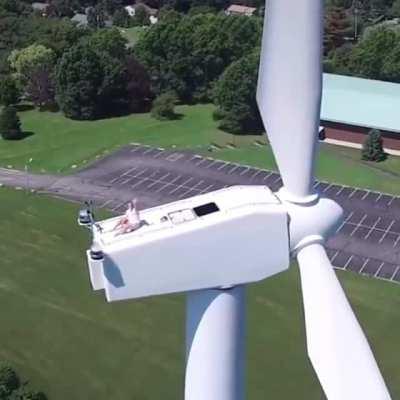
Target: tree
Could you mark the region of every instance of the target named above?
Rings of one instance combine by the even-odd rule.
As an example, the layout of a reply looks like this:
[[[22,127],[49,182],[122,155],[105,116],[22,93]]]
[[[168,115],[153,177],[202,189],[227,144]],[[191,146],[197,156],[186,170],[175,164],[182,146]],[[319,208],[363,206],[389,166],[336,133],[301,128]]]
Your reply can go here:
[[[324,32],[324,49],[325,53],[326,53],[343,45],[345,42],[346,37],[351,36],[353,32],[352,24],[349,17],[346,12],[342,7],[328,7],[325,12],[325,16],[324,23],[325,27]]]
[[[263,127],[255,97],[257,83],[259,60],[259,51],[256,51],[251,54],[246,56],[231,64],[225,71],[216,85],[214,93],[214,101],[219,109],[220,121],[220,128],[233,133],[247,132],[262,133]]]
[[[145,26],[150,25],[149,15],[144,5],[139,4],[135,9],[135,14],[133,18],[133,25],[136,26]]]
[[[88,26],[95,29],[102,28],[105,26],[106,15],[101,4],[98,4],[94,7],[89,8],[87,15],[87,18]]]
[[[91,49],[89,45],[84,42],[73,47],[65,53],[59,62],[56,68],[56,99],[59,106],[67,117],[75,119],[95,119],[98,115],[98,90],[102,83],[103,77],[102,67],[100,59],[96,52]]]
[[[391,12],[392,16],[396,18],[400,17],[400,0],[395,0],[393,3],[391,10]]]
[[[87,41],[89,46],[98,54],[103,53],[107,53],[112,57],[121,60],[126,56],[126,47],[127,41],[121,34],[118,29],[114,28],[112,29],[102,30],[98,30],[89,36],[82,41]]]
[[[14,79],[10,76],[4,76],[0,81],[0,104],[7,106],[10,105],[17,103],[19,99],[20,94]]]
[[[221,14],[202,14],[182,16],[174,11],[164,12],[159,22],[143,33],[136,44],[134,50],[138,59],[148,70],[152,78],[153,91],[157,94],[172,91],[176,92],[179,99],[185,102],[200,101],[210,101],[214,84],[228,65],[251,51],[260,43],[261,33],[261,20],[257,18],[252,18],[237,16],[228,16]]]
[[[41,66],[34,70],[31,74],[31,80],[27,83],[26,88],[26,92],[29,98],[34,104],[36,107],[43,108],[48,108],[52,107],[55,103],[55,91],[53,75],[53,71],[47,66]]]
[[[21,124],[18,116],[15,107],[11,106],[6,106],[8,107],[4,107],[0,115],[0,134],[4,139],[9,140],[15,140],[21,138],[22,134],[21,129]]]
[[[20,50],[16,50],[12,51],[8,59],[11,67],[15,73],[15,77],[19,80],[21,86],[25,86],[28,82],[32,80],[32,75],[34,71],[41,68],[52,69],[55,62],[55,54],[51,49],[39,44],[34,44]]]
[[[126,87],[127,93],[127,97],[129,100],[129,111],[134,112],[143,112],[148,111],[152,98],[151,83],[149,75],[144,67],[137,61],[133,55],[129,55],[126,60],[126,67],[128,79]]]
[[[385,79],[383,69],[386,59],[396,46],[400,35],[393,30],[382,26],[377,27],[366,31],[358,45],[355,46],[349,58],[349,63],[348,65],[350,72],[362,77],[373,79]]]
[[[0,399],[2,399],[10,394],[20,386],[20,381],[18,376],[14,369],[10,366],[4,363],[0,363]],[[2,120],[1,115],[3,114],[0,114],[0,124]]]
[[[159,95],[154,101],[152,109],[150,114],[155,118],[159,120],[170,120],[176,118],[175,107],[177,100],[176,94],[170,92]]]
[[[379,162],[385,160],[387,156],[383,148],[383,142],[380,131],[376,129],[372,129],[374,130],[369,131],[366,139],[363,145],[362,150],[362,158],[363,160]]]
[[[98,30],[65,53],[58,64],[56,70],[56,99],[61,109],[67,117],[78,119],[91,119],[113,115],[120,115],[131,111],[142,110],[150,100],[149,77],[141,64],[132,56],[128,56],[125,40],[115,28],[108,30]]]
[[[124,28],[129,28],[132,24],[132,19],[128,13],[125,8],[121,7],[122,8],[117,9],[113,15],[113,25]]]
[[[62,18],[65,17],[71,18],[74,14],[74,9],[75,9],[77,5],[74,1],[70,0],[51,0],[50,4],[47,9],[47,14],[52,17]]]
[[[15,370],[11,367],[6,364],[2,363],[0,365],[0,400],[47,400],[46,395],[42,392],[30,389],[28,382],[21,383],[21,380]]]

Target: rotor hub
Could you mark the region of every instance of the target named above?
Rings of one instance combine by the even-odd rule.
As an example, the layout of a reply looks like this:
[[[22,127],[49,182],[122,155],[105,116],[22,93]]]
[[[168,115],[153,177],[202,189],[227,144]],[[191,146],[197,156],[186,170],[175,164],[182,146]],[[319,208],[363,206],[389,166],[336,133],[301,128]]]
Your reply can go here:
[[[324,243],[328,238],[334,234],[342,222],[343,218],[343,209],[334,201],[325,197],[321,197],[316,193],[300,201],[296,197],[296,202],[288,195],[286,189],[282,189],[275,194],[286,208],[289,215],[289,222],[290,250],[294,255],[302,248],[312,243]]]

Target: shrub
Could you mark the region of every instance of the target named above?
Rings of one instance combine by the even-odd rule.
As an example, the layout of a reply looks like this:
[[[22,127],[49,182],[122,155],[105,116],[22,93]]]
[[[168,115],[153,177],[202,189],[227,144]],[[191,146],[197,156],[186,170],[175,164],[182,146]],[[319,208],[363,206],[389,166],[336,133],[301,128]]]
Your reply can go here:
[[[374,129],[369,131],[366,139],[363,145],[362,150],[362,158],[363,160],[379,162],[384,160],[387,158],[387,154],[384,152],[383,145],[383,141],[381,135],[381,131]]]
[[[0,80],[0,104],[7,106],[17,103],[19,99],[20,94],[15,81],[11,76],[6,76]]]
[[[21,125],[20,120],[17,114],[15,107],[9,106],[3,109],[0,115],[0,134],[4,139],[9,140],[13,140],[20,139],[22,136]]]
[[[159,95],[154,101],[153,106],[151,112],[151,116],[159,120],[168,120],[175,119],[177,115],[175,112],[175,106],[177,102],[177,98],[175,94],[170,92]]]

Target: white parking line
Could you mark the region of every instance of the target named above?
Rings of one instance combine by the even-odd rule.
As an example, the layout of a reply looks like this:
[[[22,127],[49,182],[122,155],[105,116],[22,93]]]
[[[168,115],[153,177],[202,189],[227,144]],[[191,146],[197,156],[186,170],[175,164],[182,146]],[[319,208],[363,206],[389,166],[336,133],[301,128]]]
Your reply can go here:
[[[262,171],[260,170],[256,170],[254,174],[250,177],[250,180],[252,180]]]
[[[154,151],[156,151],[156,149],[151,147],[150,148],[143,152],[142,155],[145,155]]]
[[[181,175],[179,175],[172,180],[172,181],[165,183],[165,185],[158,189],[155,193],[159,193],[160,192],[165,188],[170,185],[174,186],[174,182],[175,182],[183,176]]]
[[[368,258],[367,257],[363,264],[359,272],[359,273],[363,273],[364,268],[365,268],[368,263],[370,259]]]
[[[390,206],[391,205],[395,198],[396,197],[392,196],[389,201],[387,205]]]
[[[382,197],[382,193],[381,192],[375,201],[376,202],[378,202],[381,197]]]
[[[179,189],[183,187],[185,187],[185,185],[189,182],[195,178],[191,177],[188,179],[180,185],[178,186],[167,194],[172,194],[178,190]]]
[[[203,180],[200,181],[195,185],[189,189],[180,196],[180,198],[184,197],[186,194],[192,191],[202,192],[201,191],[200,189],[195,189],[198,188],[196,187],[200,185],[205,181]]]
[[[366,191],[366,193],[362,196],[361,200],[365,200],[365,198],[369,195],[370,191]]]
[[[137,146],[130,150],[130,153],[134,153],[135,152],[142,148],[141,146]]]
[[[345,188],[343,185],[335,195],[338,196],[336,195],[340,195],[340,194],[344,189]]]
[[[153,156],[154,159],[157,158],[162,155],[165,151],[164,149],[157,148],[159,149],[156,149],[160,151],[154,155]]]
[[[336,231],[337,234],[343,227],[351,218],[353,216],[354,212],[352,210],[348,216],[342,223]]]
[[[355,189],[349,194],[348,198],[352,198],[352,197],[357,191],[357,189]]]
[[[207,161],[207,159],[203,158],[199,161],[201,162],[195,163],[195,166],[199,166],[203,163]]]
[[[351,261],[353,259],[354,255],[351,255],[347,261],[343,268],[346,269],[347,269],[347,267]]]
[[[216,160],[212,160],[214,161],[212,162],[205,167],[207,169],[211,167],[213,165],[218,163],[220,161]]]
[[[381,216],[380,218],[379,216],[373,225],[364,237],[364,239],[367,239],[375,228],[380,221],[381,220]]]
[[[205,193],[209,191],[209,189],[210,189],[214,186],[216,185],[212,184],[208,186],[199,193]]]
[[[116,211],[116,210],[121,207],[125,204],[125,200],[124,202],[118,203],[117,202],[117,206],[113,207],[112,210],[112,211]]]
[[[398,242],[399,242],[400,238],[400,235],[399,235],[393,245],[393,247],[396,247]]]
[[[168,173],[166,174],[160,178],[158,179],[150,179],[154,181],[149,185],[148,185],[146,189],[148,189],[155,185],[155,184],[160,183],[165,184],[165,183],[164,179],[172,173]]]
[[[318,181],[314,183],[313,188],[317,188],[321,183],[322,182]]]
[[[223,169],[225,166],[229,165],[229,163],[225,162],[221,165],[221,166],[217,168],[218,171]]]
[[[332,265],[335,259],[339,253],[339,251],[336,251],[336,252],[332,258],[331,261]]]
[[[281,177],[279,174],[278,177],[271,183],[273,184],[277,183],[281,178]]]
[[[263,181],[269,178],[273,173],[274,172],[269,172],[268,175],[266,175],[263,179]]]
[[[383,261],[378,268],[378,269],[374,275],[376,277],[377,277],[382,268],[385,263]]]
[[[330,189],[333,185],[334,184],[329,184],[323,191],[324,194],[328,189],[329,191],[329,187]]]
[[[400,266],[398,266],[395,270],[393,274],[390,279],[391,280],[393,280],[397,273],[400,269]]]
[[[105,208],[110,202],[111,204],[113,200],[107,200],[99,206],[101,207],[99,208]]]
[[[352,232],[351,231],[350,237],[354,236],[353,235],[361,225],[363,221],[367,218],[367,214],[364,215],[364,216],[356,226]]]
[[[131,185],[131,189],[133,189],[138,186],[142,183],[150,179],[146,177],[144,177],[133,185]]]
[[[230,170],[229,170],[228,174],[232,174],[235,170],[239,168],[239,165],[234,165],[234,167]]]
[[[379,243],[383,243],[382,242],[386,236],[389,232],[391,228],[394,224],[397,221],[393,220],[392,221],[391,223],[385,231],[383,235],[379,241]]]
[[[246,166],[245,168],[247,168],[239,174],[241,176],[247,173],[250,169],[251,168]]]

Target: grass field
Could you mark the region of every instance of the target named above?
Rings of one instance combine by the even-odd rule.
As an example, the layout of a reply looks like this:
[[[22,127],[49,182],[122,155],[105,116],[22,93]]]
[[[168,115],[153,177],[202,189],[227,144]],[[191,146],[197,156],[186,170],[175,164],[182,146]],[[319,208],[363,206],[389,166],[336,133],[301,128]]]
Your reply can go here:
[[[96,121],[73,121],[65,118],[59,113],[40,112],[33,110],[20,113],[24,130],[34,134],[19,142],[0,141],[0,166],[10,165],[21,169],[30,157],[34,158],[29,168],[38,171],[43,170],[53,172],[69,173],[75,168],[79,168],[87,164],[91,160],[130,142],[138,142],[157,146],[189,149],[215,157],[270,168],[275,168],[274,158],[269,147],[258,147],[254,145],[255,140],[265,141],[264,137],[247,135],[236,136],[220,131],[212,117],[213,105],[198,105],[194,106],[181,106],[177,108],[182,117],[173,121],[160,122],[152,118],[147,114],[142,114]],[[322,179],[334,182],[396,194],[400,194],[400,157],[391,157],[383,163],[369,163],[360,161],[360,151],[341,147],[323,144],[319,155],[317,175]],[[232,142],[236,145],[236,149],[223,149],[208,153],[209,143],[215,143],[223,147]]]
[[[123,37],[125,37],[128,41],[129,46],[133,47],[139,39],[141,34],[145,28],[141,27],[133,27],[129,28],[119,28],[119,30]]]
[[[0,227],[0,296],[1,312],[0,335],[0,359],[8,360],[37,387],[46,391],[51,400],[137,400],[182,400],[184,353],[184,296],[178,295],[136,301],[107,304],[102,294],[90,290],[84,254],[88,239],[86,233],[76,226],[76,206],[55,200],[1,188]],[[280,399],[319,400],[323,397],[305,355],[301,300],[299,291],[297,270],[293,268],[287,272],[248,288],[248,396],[249,400]],[[398,356],[398,339],[400,335],[400,286],[347,273],[339,273],[340,278],[346,288],[371,341],[393,394],[393,399],[400,398],[400,360]]]

